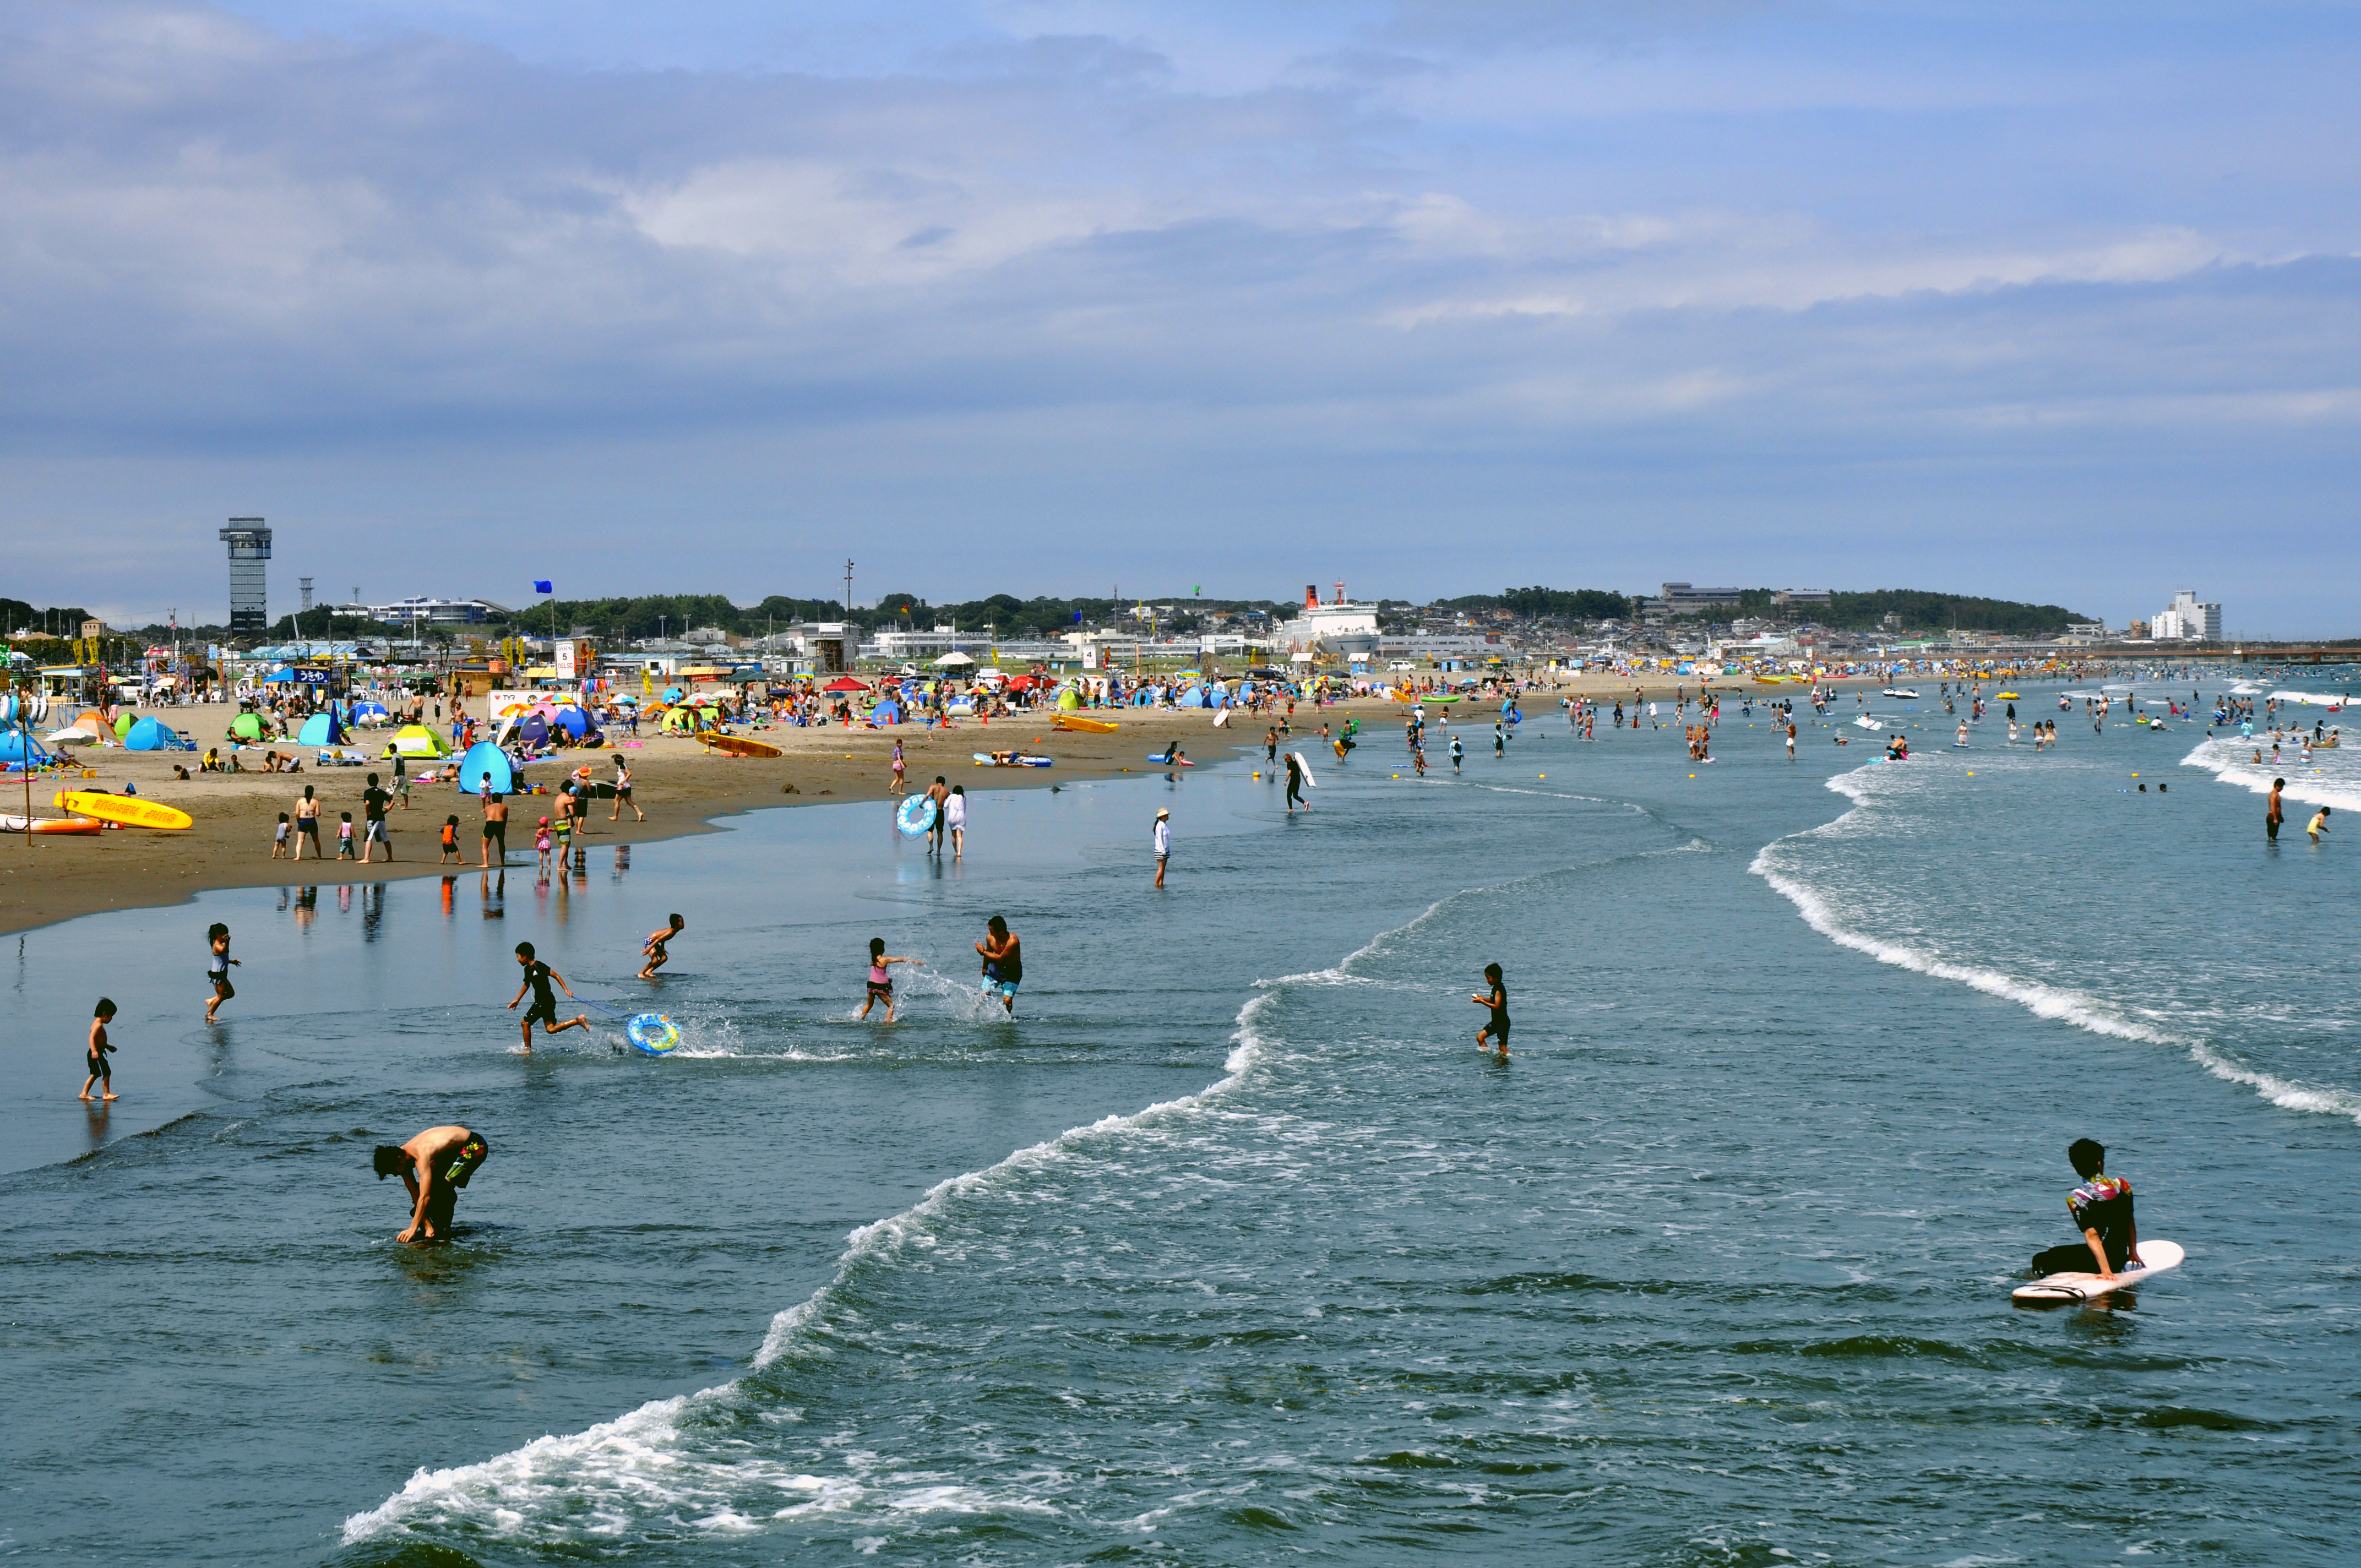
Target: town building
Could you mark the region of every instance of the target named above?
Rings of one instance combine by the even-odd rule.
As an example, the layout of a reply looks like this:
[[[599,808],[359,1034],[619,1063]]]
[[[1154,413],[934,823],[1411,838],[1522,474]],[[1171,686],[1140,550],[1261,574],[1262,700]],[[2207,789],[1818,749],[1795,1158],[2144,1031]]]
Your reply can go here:
[[[2219,641],[2222,638],[2222,605],[2217,602],[2199,602],[2192,590],[2180,589],[2171,604],[2158,614],[2151,623],[2151,636],[2158,641]]]

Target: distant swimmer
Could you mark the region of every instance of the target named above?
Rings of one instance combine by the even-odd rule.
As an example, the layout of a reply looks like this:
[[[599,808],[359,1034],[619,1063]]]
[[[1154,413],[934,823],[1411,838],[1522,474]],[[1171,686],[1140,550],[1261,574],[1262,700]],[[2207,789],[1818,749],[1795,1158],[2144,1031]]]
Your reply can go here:
[[[229,957],[230,935],[226,925],[216,922],[208,928],[209,955],[207,975],[213,992],[207,1003],[205,1016],[208,1023],[214,1022],[217,1007],[236,995],[226,971],[233,966],[242,967],[241,961]]]
[[[987,993],[998,992],[1006,1013],[1013,1014],[1015,998],[1023,976],[1020,939],[1010,930],[1004,916],[996,915],[989,918],[987,938],[974,946],[982,959],[982,971]]]
[[[487,1142],[466,1127],[454,1124],[425,1129],[402,1146],[377,1146],[372,1163],[378,1179],[400,1174],[412,1199],[412,1223],[398,1234],[397,1240],[405,1244],[416,1241],[447,1242],[451,1236],[457,1190],[465,1187],[490,1153]]]
[[[916,958],[885,955],[884,938],[871,938],[866,998],[858,1018],[865,1020],[873,1007],[882,999],[886,1007],[885,1023],[895,1022],[895,1002],[889,966],[898,963],[924,963]]]
[[[2283,818],[2281,794],[2285,784],[2284,778],[2275,778],[2268,795],[2266,819],[2267,839],[2271,842],[2276,843]],[[2261,760],[2257,751],[2257,761]]]
[[[530,989],[535,999],[521,1023],[524,1053],[531,1054],[533,1023],[541,1021],[549,1035],[577,1027],[588,1029],[587,1014],[577,1014],[573,1020],[562,1024],[556,1021],[556,1003],[551,982],[565,990],[570,1000],[574,995],[563,976],[535,958],[533,943],[521,941],[514,949],[518,963],[524,969],[524,979],[508,1009],[514,1010]]]
[[[2332,809],[2323,806],[2308,825],[2307,831],[2313,843],[2318,844],[2328,832],[2328,820]]]
[[[2083,1182],[2068,1194],[2067,1202],[2073,1223],[2082,1234],[2083,1243],[2049,1247],[2033,1256],[2030,1272],[2037,1276],[2081,1271],[2095,1261],[2094,1272],[2111,1280],[2122,1267],[2140,1266],[2132,1185],[2125,1179],[2104,1175],[2105,1146],[2085,1137],[2070,1146],[2068,1158]]]
[[[1498,962],[1486,965],[1483,974],[1490,988],[1488,992],[1471,996],[1472,1003],[1489,1008],[1489,1019],[1476,1037],[1478,1051],[1487,1048],[1488,1037],[1497,1048],[1500,1059],[1507,1059],[1511,1023],[1508,1011],[1508,1000],[1502,967]]]
[[[111,1102],[118,1097],[111,1087],[111,1067],[107,1060],[108,1054],[116,1049],[108,1039],[108,1025],[117,1012],[116,1004],[110,999],[102,996],[96,1003],[86,1047],[87,1077],[79,1097],[85,1102],[92,1099],[91,1090],[93,1085],[103,1085],[102,1100]]]
[[[647,961],[636,978],[644,980],[655,978],[656,972],[669,960],[668,943],[685,928],[685,919],[678,912],[669,915],[669,926],[651,933],[643,944],[642,951]]]

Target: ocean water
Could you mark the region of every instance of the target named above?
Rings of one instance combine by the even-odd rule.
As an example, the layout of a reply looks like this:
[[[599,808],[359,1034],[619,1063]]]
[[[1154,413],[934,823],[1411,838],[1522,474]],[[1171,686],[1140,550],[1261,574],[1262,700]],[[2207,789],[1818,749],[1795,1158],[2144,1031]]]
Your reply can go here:
[[[1687,762],[1674,728],[1579,743],[1539,713],[1509,750],[1415,780],[1378,732],[1290,820],[1247,762],[1047,792],[982,792],[967,863],[930,865],[871,802],[756,815],[705,838],[590,854],[580,876],[238,892],[30,933],[18,957],[0,1282],[12,1405],[0,1536],[13,1553],[131,1563],[544,1563],[1598,1561],[1657,1563],[2351,1561],[2356,1377],[2355,876],[2344,841],[2262,843],[2262,804],[2191,729],[2062,723],[2057,752],[2008,747],[1996,719],[1955,751],[1938,702],[1870,701],[1919,754],[1887,764],[1842,708],[1787,761],[1764,716],[1725,715],[1710,765]],[[2143,1231],[2186,1245],[2187,1264],[2100,1309],[2023,1310],[2007,1295],[2030,1252],[2067,1240],[2065,1143],[2092,1135],[2139,1191]],[[369,1146],[455,1119],[492,1142],[450,1247],[401,1248],[401,1190],[368,1179]],[[688,1034],[673,1060],[622,1054],[611,1019],[515,1056],[513,942],[530,938],[581,992],[629,1012],[654,994]],[[96,985],[122,1002],[121,1101],[99,1126],[71,1095]],[[1014,1022],[983,1002],[969,946],[998,911],[1025,937],[1027,977]],[[923,958],[895,1027],[853,1022],[870,935]],[[201,1025],[203,927],[235,928],[242,993],[217,1031]],[[1516,1028],[1506,1064],[1474,1049],[1487,961],[1506,967]],[[660,988],[631,981],[636,941],[676,908],[691,922]],[[1160,805],[1177,823],[1170,887],[1151,890],[1148,825]]]

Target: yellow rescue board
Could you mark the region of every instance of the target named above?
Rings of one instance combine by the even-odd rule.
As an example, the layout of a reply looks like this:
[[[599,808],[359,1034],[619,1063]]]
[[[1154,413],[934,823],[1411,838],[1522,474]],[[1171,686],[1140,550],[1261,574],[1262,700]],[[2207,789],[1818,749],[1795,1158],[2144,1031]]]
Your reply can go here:
[[[57,793],[52,799],[55,806],[84,817],[141,828],[162,830],[183,830],[193,826],[192,818],[181,810],[135,796],[124,796],[100,792],[71,791]]]
[[[703,732],[696,737],[709,748],[742,757],[775,758],[784,754],[779,747],[750,739],[713,732]]]
[[[1112,733],[1119,729],[1115,722],[1085,718],[1064,714],[1054,716],[1052,722],[1054,728],[1063,730]]]

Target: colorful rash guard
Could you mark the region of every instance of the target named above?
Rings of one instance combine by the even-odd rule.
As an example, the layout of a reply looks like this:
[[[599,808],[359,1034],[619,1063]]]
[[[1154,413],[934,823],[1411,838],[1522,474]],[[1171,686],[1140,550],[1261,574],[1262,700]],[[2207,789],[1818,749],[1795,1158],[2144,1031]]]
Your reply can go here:
[[[2134,1233],[2135,1208],[2132,1188],[2126,1179],[2100,1175],[2071,1190],[2067,1200],[2073,1223],[2079,1231],[2097,1230],[2111,1268],[2122,1269],[2128,1257]]]

